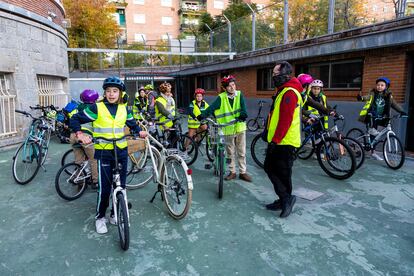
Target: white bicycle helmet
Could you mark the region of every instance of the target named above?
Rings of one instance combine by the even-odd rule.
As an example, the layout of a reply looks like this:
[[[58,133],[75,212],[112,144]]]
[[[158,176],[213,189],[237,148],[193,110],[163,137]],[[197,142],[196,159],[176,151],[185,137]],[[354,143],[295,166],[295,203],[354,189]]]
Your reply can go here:
[[[323,86],[324,86],[322,81],[318,79],[313,80],[310,84],[310,87],[319,87],[323,88]]]

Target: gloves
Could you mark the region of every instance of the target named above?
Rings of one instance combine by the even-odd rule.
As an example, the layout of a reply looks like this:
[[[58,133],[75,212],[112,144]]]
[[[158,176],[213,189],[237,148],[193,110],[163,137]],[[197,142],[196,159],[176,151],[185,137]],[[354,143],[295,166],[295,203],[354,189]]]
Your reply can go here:
[[[196,117],[198,121],[201,121],[206,118],[204,116],[200,114],[201,115],[199,115]]]
[[[363,98],[359,93],[357,96],[357,100],[360,101],[364,100],[363,99]]]
[[[243,122],[246,121],[247,117],[247,115],[243,114],[241,115],[237,118],[238,120]]]

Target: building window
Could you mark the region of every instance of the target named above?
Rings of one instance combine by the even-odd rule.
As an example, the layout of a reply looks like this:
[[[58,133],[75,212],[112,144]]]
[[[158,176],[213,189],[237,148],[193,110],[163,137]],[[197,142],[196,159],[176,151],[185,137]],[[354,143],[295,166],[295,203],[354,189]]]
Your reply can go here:
[[[145,1],[143,0],[133,0],[133,4],[140,5],[144,5],[145,3]]]
[[[161,35],[161,40],[169,40],[169,36],[165,34]]]
[[[141,24],[145,24],[145,14],[134,14],[134,23]]]
[[[224,9],[224,5],[223,1],[214,1],[214,4],[213,5],[215,9],[219,9],[223,10]]]
[[[63,85],[63,79],[59,77],[43,75],[38,75],[37,78],[38,87],[39,105],[45,106],[52,105],[62,107],[66,105],[68,101],[69,95],[64,92]]]
[[[362,87],[363,60],[351,60],[349,61],[342,61],[326,63],[312,64],[296,65],[297,74],[302,73],[307,73],[311,75],[316,79],[321,79],[324,83],[324,88],[337,89],[358,89]]]
[[[161,6],[168,7],[172,7],[172,0],[161,0]]]
[[[125,12],[125,10],[123,9],[117,9],[118,19],[118,24],[122,27],[126,27]]]
[[[273,67],[268,67],[270,68],[262,68],[257,70],[257,90],[262,91],[270,91],[274,90],[273,82],[272,81]]]
[[[0,72],[0,139],[8,137],[17,133],[16,124],[16,115],[15,111],[16,103],[16,95],[15,91],[12,86],[12,74]]]
[[[134,41],[137,42],[145,42],[146,39],[146,35],[144,34],[139,33],[135,33],[134,36]]]
[[[216,75],[209,75],[207,76],[202,76],[198,78],[198,87],[202,88],[206,90],[217,90],[217,80]]]
[[[173,20],[172,17],[165,17],[163,16],[161,21],[162,25],[171,25],[173,24]]]

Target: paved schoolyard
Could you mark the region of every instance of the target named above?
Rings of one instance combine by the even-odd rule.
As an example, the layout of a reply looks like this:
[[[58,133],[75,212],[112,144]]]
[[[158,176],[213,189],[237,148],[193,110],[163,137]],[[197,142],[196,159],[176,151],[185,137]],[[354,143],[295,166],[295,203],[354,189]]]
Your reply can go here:
[[[180,221],[176,221],[170,217],[159,197],[152,204],[148,202],[156,188],[151,184],[142,189],[129,191],[129,198],[133,205],[130,211],[131,225],[131,242],[129,251],[123,252],[119,246],[117,228],[108,224],[109,233],[105,235],[95,234],[94,215],[97,194],[88,190],[79,200],[67,202],[58,197],[54,188],[54,177],[59,167],[60,158],[69,145],[52,143],[46,172],[40,171],[32,183],[22,186],[14,183],[11,173],[11,158],[14,150],[0,152],[0,183],[1,187],[0,208],[0,275],[280,275],[361,275],[365,274],[382,275],[414,275],[414,161],[407,161],[404,167],[398,171],[389,170],[383,162],[367,160],[365,164],[351,179],[340,181],[327,177],[319,167],[316,160],[300,161],[295,162],[293,181],[296,193],[301,194],[305,191],[316,191],[324,194],[312,201],[299,198],[294,213],[286,219],[279,219],[278,213],[265,210],[264,205],[274,200],[274,191],[264,172],[253,163],[248,150],[248,169],[255,181],[251,184],[240,181],[226,182],[223,200],[218,200],[216,194],[216,180],[211,171],[204,170],[204,162],[201,157],[193,167],[194,190],[192,207],[187,217]]]

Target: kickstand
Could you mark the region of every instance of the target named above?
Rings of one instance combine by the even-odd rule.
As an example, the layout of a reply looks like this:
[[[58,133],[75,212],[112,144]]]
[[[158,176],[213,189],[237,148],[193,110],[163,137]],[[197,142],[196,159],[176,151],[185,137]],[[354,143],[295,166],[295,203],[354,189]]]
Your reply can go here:
[[[150,199],[150,203],[154,203],[153,202],[157,194],[161,192],[158,190],[154,193],[154,194],[151,200]]]

